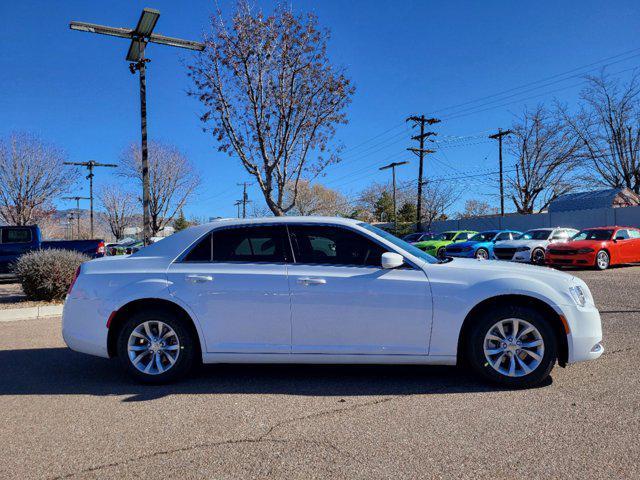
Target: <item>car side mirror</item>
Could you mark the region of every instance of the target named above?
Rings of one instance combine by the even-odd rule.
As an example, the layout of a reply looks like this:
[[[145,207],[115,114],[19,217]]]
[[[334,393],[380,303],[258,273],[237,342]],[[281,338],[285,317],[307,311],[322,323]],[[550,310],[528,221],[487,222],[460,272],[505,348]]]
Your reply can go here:
[[[615,239],[616,241],[621,240],[625,240],[625,237],[621,236],[616,236]]]
[[[391,252],[386,252],[382,254],[381,260],[381,264],[383,269],[394,269],[399,267],[404,264],[404,258],[399,254]]]

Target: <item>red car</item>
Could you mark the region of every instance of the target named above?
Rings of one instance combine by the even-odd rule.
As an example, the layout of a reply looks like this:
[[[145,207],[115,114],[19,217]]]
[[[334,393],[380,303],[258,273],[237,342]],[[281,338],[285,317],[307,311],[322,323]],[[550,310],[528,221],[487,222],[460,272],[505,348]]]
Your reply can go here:
[[[555,266],[589,266],[601,270],[607,269],[610,265],[640,262],[640,229],[633,227],[610,226],[585,229],[579,232],[568,243],[553,243],[548,246],[545,253],[545,260],[548,265]]]

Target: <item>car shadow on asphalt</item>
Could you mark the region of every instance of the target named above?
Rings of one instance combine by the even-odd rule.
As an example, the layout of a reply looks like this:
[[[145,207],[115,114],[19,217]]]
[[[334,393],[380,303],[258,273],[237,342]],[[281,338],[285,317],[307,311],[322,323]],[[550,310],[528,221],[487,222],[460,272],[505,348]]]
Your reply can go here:
[[[124,401],[148,401],[171,395],[190,394],[277,394],[311,396],[335,396],[340,397],[390,395],[445,394],[501,391],[499,387],[489,385],[476,375],[460,368],[439,366],[359,365],[204,365],[183,381],[168,385],[142,385],[131,380],[121,369],[117,361],[80,354],[64,348],[0,350],[0,395],[72,395],[125,396]],[[552,382],[550,377],[541,387],[549,386]]]

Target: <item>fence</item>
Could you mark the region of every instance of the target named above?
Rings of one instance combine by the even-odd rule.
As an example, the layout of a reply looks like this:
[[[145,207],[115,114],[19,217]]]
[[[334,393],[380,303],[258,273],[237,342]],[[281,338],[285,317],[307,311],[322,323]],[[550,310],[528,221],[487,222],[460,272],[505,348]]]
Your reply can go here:
[[[494,229],[510,229],[522,231],[534,228],[549,227],[572,227],[578,229],[611,225],[640,226],[640,206],[617,208],[604,208],[533,214],[528,215],[514,214],[508,214],[504,216],[476,217],[453,220],[440,221],[432,223],[430,231],[437,232],[452,230],[471,230],[478,231]]]

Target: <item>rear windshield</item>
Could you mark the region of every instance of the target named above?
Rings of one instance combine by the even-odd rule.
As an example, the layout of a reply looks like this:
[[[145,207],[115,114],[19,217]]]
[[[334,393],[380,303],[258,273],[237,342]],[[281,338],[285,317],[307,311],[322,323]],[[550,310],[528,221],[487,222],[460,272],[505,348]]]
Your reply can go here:
[[[613,229],[597,229],[595,230],[583,230],[578,233],[571,239],[575,241],[582,240],[609,240],[613,235]]]

